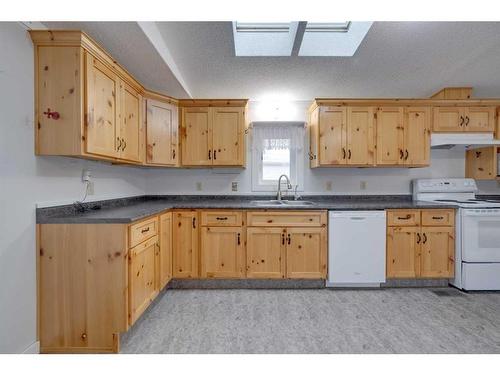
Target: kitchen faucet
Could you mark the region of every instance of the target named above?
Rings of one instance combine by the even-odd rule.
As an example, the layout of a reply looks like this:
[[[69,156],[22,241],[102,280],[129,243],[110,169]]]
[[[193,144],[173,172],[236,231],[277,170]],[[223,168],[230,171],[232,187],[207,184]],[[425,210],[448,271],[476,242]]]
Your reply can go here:
[[[282,199],[281,184],[281,180],[284,176],[287,182],[287,187],[288,189],[292,189],[292,185],[291,185],[289,177],[285,174],[283,174],[279,177],[278,181],[278,185],[277,200],[281,201]]]

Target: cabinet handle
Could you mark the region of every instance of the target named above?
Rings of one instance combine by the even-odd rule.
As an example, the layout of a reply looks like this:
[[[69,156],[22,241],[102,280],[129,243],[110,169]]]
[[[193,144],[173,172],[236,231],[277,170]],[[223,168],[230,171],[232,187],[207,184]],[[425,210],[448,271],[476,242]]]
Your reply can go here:
[[[176,152],[174,148],[172,151],[172,157],[174,160],[176,156]]]
[[[123,145],[122,150],[123,151],[124,151],[127,145],[126,141],[122,138]]]
[[[49,119],[53,118],[51,119],[57,120],[61,117],[60,116],[59,112],[55,111],[51,111],[49,107],[46,111],[42,113],[47,116],[48,120]]]
[[[151,229],[148,227],[146,228],[141,230],[141,233],[145,233],[149,231]]]
[[[227,217],[217,217],[216,220],[222,220],[220,221],[224,220],[227,220],[229,218]]]
[[[427,241],[427,238],[425,233],[423,233],[423,243],[424,245]]]
[[[466,116],[466,119],[465,126],[468,126],[470,120],[468,116]]]
[[[192,225],[193,229],[196,229],[196,218],[193,218],[192,221]]]
[[[217,150],[214,150],[214,160],[216,160],[216,156]]]
[[[415,243],[419,244],[421,242],[421,238],[420,233],[417,233],[417,242]]]
[[[408,150],[406,148],[405,153],[405,159],[403,160],[407,160],[409,156]]]
[[[208,153],[208,159],[211,160],[211,150],[209,150]]]
[[[288,240],[287,244],[288,243],[289,246],[291,243],[291,236],[289,233],[287,236]]]
[[[313,155],[310,151],[308,154],[309,156],[309,160],[313,160]]]
[[[437,220],[441,220],[445,218],[442,216],[433,216],[432,219]]]
[[[122,143],[121,139],[118,137],[117,136],[117,141],[119,142],[117,147],[117,151],[121,151],[120,150]]]
[[[285,243],[285,236],[286,235],[282,234],[282,245],[286,244]]]
[[[404,217],[402,217],[398,216],[397,219],[400,220],[409,220],[411,218],[411,214],[408,214]]]
[[[404,153],[402,149],[399,150],[400,154],[400,159],[403,159],[404,157]]]
[[[240,233],[238,233],[237,236],[237,244],[240,245],[241,243],[240,237]]]
[[[460,122],[459,126],[463,126],[464,120],[465,120],[463,116],[460,116]]]
[[[342,158],[345,159],[346,159],[346,152],[345,148],[342,148],[342,154],[343,154]]]
[[[349,149],[348,152],[348,159],[351,159],[351,149]]]

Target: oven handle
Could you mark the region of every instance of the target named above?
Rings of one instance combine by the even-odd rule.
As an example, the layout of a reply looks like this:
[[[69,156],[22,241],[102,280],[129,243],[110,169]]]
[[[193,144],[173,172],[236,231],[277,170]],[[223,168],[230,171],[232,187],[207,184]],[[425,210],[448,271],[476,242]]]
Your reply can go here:
[[[498,209],[477,209],[479,210],[473,209],[464,209],[463,212],[463,216],[472,216],[479,217],[477,216],[484,217],[499,217],[500,219],[500,210]]]

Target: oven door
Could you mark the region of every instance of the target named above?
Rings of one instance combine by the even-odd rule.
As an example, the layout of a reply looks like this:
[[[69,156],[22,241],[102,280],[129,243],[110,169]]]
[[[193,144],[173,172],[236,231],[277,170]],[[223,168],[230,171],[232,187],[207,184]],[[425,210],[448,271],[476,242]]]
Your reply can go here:
[[[462,261],[467,262],[481,262],[485,263],[494,262],[500,262],[500,209],[462,209]]]

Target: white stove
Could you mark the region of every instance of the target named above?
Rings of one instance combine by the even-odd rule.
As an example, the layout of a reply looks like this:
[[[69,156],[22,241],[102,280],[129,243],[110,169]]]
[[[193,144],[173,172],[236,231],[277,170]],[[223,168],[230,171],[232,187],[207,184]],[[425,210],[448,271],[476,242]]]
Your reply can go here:
[[[456,221],[455,252],[455,277],[451,280],[451,284],[463,290],[500,290],[500,201],[476,198],[477,186],[474,179],[456,178],[448,179],[419,179],[413,181],[413,200],[420,201],[442,203],[457,206]]]

